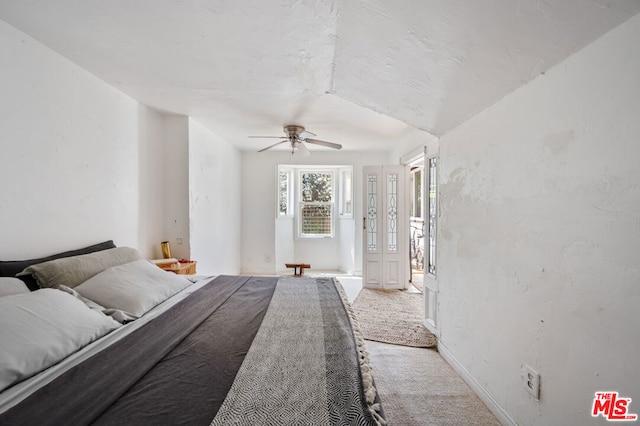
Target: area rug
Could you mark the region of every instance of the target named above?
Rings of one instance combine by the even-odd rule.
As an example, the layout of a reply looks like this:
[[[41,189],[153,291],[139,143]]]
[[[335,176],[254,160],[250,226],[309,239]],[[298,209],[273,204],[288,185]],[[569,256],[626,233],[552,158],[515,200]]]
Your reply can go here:
[[[421,293],[396,290],[376,290],[363,288],[353,304],[360,327],[365,339],[380,342],[415,347],[433,347],[437,345],[436,337],[423,326],[423,297]]]
[[[380,395],[384,412],[389,425],[449,425],[500,426],[499,422],[466,383],[440,355],[436,350],[385,344],[368,340],[365,345],[368,352],[376,383],[376,387]]]

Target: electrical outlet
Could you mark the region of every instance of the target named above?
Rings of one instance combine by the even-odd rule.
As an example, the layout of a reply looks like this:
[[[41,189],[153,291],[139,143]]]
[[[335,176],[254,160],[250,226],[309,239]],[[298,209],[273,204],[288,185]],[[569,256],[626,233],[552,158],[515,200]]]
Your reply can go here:
[[[522,368],[523,368],[523,383],[528,392],[537,400],[539,400],[540,384],[540,377],[539,373],[534,370],[531,366],[524,364]]]

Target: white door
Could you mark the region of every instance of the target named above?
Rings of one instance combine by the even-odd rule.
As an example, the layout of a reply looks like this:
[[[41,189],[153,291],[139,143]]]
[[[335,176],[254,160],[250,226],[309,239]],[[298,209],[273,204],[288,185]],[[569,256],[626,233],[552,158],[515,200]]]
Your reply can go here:
[[[363,215],[363,238],[364,242],[363,257],[363,286],[369,288],[392,289],[405,289],[407,285],[409,264],[407,214],[404,210],[406,206],[406,189],[405,170],[404,166],[364,166],[363,171],[364,192]]]
[[[425,315],[424,326],[439,338],[438,306],[438,282],[436,279],[436,236],[437,214],[437,156],[426,158],[424,176],[425,180],[423,186],[427,192],[428,197],[422,197],[426,204],[423,211],[427,214],[426,220],[428,225],[425,237],[425,266],[423,286],[424,290],[424,301]]]

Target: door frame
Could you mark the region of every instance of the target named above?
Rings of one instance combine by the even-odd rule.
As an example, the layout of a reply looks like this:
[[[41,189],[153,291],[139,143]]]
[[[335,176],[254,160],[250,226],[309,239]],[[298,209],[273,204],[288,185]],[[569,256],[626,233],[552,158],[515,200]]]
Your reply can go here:
[[[425,146],[424,162],[425,164],[425,172],[423,175],[423,198],[426,217],[427,229],[425,243],[425,268],[423,281],[424,309],[424,326],[437,337],[440,337],[439,310],[439,283],[437,271],[438,224],[439,198],[438,190],[439,174],[439,157],[437,149],[432,153],[428,152]],[[431,175],[430,162],[431,159],[435,159],[434,181],[435,223],[435,233],[434,238],[436,245],[434,256],[436,269],[433,273],[429,271],[431,250],[428,246],[430,245],[431,232],[430,227],[430,208],[429,203],[431,195],[430,192],[430,173]]]
[[[436,212],[438,211],[438,205],[439,201],[437,183],[439,180],[439,148],[437,143],[423,146],[419,151],[414,151],[401,159],[401,163],[405,165],[407,169],[407,185],[409,185],[409,171],[412,165],[422,161],[423,165],[422,182],[422,209],[426,223],[424,247],[425,263],[423,275],[423,298],[424,314],[423,325],[438,338],[440,335],[439,312],[438,294],[439,296],[439,283],[437,273],[431,273],[428,271],[429,261],[429,243],[430,233],[429,224],[430,216],[429,218],[430,159],[435,158],[436,162],[435,176],[436,192],[435,203],[436,201]],[[436,225],[435,239],[438,240],[437,223]],[[406,220],[410,220],[410,209],[406,209],[409,213]],[[407,198],[407,205],[411,201]],[[437,258],[437,248],[435,254]],[[438,218],[436,213],[436,222]]]

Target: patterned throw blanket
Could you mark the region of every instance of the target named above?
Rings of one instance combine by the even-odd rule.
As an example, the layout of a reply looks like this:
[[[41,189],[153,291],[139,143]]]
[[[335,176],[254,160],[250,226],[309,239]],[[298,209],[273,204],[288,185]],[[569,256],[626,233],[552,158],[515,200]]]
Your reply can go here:
[[[323,424],[376,425],[385,424],[373,384],[367,354],[352,311],[340,286],[329,278],[280,278],[261,326],[227,396],[211,425],[242,425]]]

